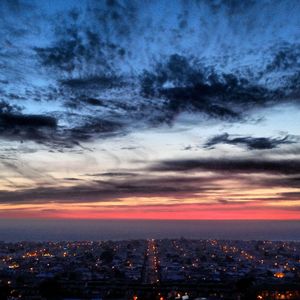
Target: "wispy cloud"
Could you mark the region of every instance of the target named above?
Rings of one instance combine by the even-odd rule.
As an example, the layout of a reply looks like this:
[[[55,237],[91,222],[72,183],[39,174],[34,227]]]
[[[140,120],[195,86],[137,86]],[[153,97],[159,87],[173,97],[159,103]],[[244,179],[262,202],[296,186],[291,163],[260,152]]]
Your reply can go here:
[[[300,174],[300,160],[296,159],[287,159],[277,160],[273,159],[233,158],[201,158],[197,159],[171,159],[158,162],[149,167],[149,170],[159,172],[187,172],[208,171],[226,173],[241,173],[250,174],[254,173],[277,174]]]
[[[281,145],[298,143],[299,139],[298,137],[285,136],[280,138],[259,137],[245,136],[240,136],[230,135],[227,133],[223,133],[225,134],[218,135],[211,138],[205,143],[204,148],[212,148],[219,144],[227,144],[232,145],[243,146],[251,150],[267,150],[276,148]]]

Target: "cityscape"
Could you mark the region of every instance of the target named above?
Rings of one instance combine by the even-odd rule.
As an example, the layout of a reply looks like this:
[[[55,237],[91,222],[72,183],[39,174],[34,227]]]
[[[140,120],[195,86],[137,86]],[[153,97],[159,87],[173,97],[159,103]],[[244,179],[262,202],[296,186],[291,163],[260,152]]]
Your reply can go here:
[[[196,240],[180,238],[182,239],[152,239],[146,240],[59,242],[38,242],[0,243],[0,298],[4,300],[22,299],[26,300],[51,299],[78,299],[82,300],[119,299],[130,300],[155,299],[159,300],[176,299],[216,299],[300,299],[300,242],[258,241],[220,240]]]

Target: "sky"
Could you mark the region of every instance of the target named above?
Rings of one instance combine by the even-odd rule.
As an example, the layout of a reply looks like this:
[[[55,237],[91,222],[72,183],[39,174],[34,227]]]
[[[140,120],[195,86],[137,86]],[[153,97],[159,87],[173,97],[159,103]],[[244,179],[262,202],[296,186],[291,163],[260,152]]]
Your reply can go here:
[[[300,220],[300,21],[299,16],[300,2],[290,0],[256,1],[218,0],[146,1],[0,0],[0,218],[89,219],[189,219],[210,220],[253,219]]]

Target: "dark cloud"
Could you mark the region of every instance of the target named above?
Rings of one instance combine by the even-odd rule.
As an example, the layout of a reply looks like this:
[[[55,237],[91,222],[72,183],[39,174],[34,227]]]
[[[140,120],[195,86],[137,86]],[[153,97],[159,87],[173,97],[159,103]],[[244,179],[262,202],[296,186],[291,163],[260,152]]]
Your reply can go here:
[[[273,176],[263,178],[259,177],[258,178],[252,177],[253,178],[248,178],[248,182],[254,186],[259,186],[263,188],[268,188],[281,187],[288,188],[299,189],[300,185],[300,177],[297,175],[290,175],[288,176],[277,176],[273,177]]]
[[[122,147],[119,149],[124,150],[136,150],[140,148],[141,147],[135,146],[129,146],[125,147]]]
[[[13,108],[7,104],[6,105],[2,103],[0,109],[0,129],[1,131],[0,136],[1,136],[7,139],[17,140],[21,141],[26,140],[32,140],[41,142],[48,139],[48,135],[56,131],[57,127],[57,120],[53,117],[48,116],[44,115],[39,115],[23,114],[18,112]]]
[[[112,199],[108,197],[107,191],[102,189],[92,188],[89,186],[75,186],[77,187],[67,188],[64,187],[34,188],[22,190],[19,190],[15,192],[1,191],[0,194],[0,202],[3,203],[46,203],[50,201],[66,203],[86,202],[91,201],[119,201],[116,199]],[[105,195],[107,198],[103,199]]]
[[[75,141],[88,141],[100,136],[102,136],[102,138],[114,136],[120,133],[123,126],[123,124],[117,121],[100,119],[94,117],[90,117],[82,126],[78,126],[71,129],[65,132],[67,136],[69,131],[69,138]]]
[[[182,149],[185,151],[188,151],[193,149],[194,148],[190,145],[186,146]]]
[[[300,191],[296,191],[298,192],[288,192],[280,193],[279,195],[282,200],[293,200],[297,201],[300,200]]]
[[[81,179],[73,177],[67,177],[65,178],[64,179],[64,180],[69,181],[81,181]]]
[[[266,71],[267,73],[277,71],[291,70],[300,69],[300,44],[296,44],[285,43],[281,44],[279,49],[276,49],[274,54],[271,60],[266,67]]]
[[[288,201],[299,201],[300,199],[300,191],[295,191],[297,192],[289,192],[275,193],[269,196],[259,197],[243,197],[243,201],[267,202],[271,201],[271,202]],[[227,198],[229,199],[221,199],[217,200],[221,203],[238,204],[244,203],[242,201],[231,198]]]
[[[119,201],[123,198],[130,197],[139,197],[164,196],[176,198],[183,198],[194,195],[194,193],[204,193],[210,191],[215,191],[219,189],[216,183],[210,178],[195,178],[167,177],[161,178],[145,176],[140,177],[132,176],[115,176],[111,174],[109,175],[100,175],[106,177],[111,177],[109,181],[99,180],[94,180],[70,187],[50,186],[48,187],[44,186],[24,189],[20,189],[16,191],[0,191],[0,203],[45,203],[50,201],[62,203],[92,202]],[[72,181],[72,179],[65,179]],[[127,179],[122,179],[127,177]]]
[[[19,128],[42,128],[46,127],[51,128],[56,128],[57,124],[57,122],[55,118],[47,116],[41,115],[32,115],[16,114],[2,113],[0,116],[0,126],[4,129],[2,130],[14,128],[12,129]]]
[[[171,119],[182,111],[201,112],[205,113],[212,117],[227,120],[239,120],[243,117],[245,110],[255,107],[261,107],[278,99],[275,93],[258,84],[251,83],[245,78],[233,74],[219,74],[211,68],[205,68],[199,61],[192,57],[185,57],[177,54],[171,56],[164,61],[157,64],[152,72],[146,70],[141,78],[141,92],[148,97],[161,97],[167,100],[166,108],[167,114]]]
[[[103,119],[96,116],[81,116],[77,117],[78,123],[82,123],[74,126],[63,126],[59,125],[60,120],[58,116],[23,114],[18,107],[14,107],[4,102],[0,102],[0,137],[8,140],[25,141],[32,141],[49,146],[53,150],[61,150],[77,146],[81,147],[80,142],[89,141],[99,137],[105,138],[122,133],[124,124],[118,121],[108,120]],[[84,100],[90,102],[94,105],[100,104],[100,100],[96,104],[97,99],[91,99],[89,98]]]
[[[106,172],[104,173],[99,173],[93,174],[89,174],[89,176],[96,176],[113,177],[125,177],[138,176],[138,174],[130,172]]]
[[[287,136],[280,138],[276,138],[254,137],[248,136],[236,137],[232,137],[227,133],[223,133],[225,134],[218,135],[211,138],[205,143],[204,148],[214,148],[215,145],[222,144],[239,145],[244,146],[251,150],[265,150],[277,148],[278,146],[286,144],[292,144],[297,142],[289,136]]]
[[[90,105],[95,106],[103,106],[103,101],[99,99],[93,98],[87,98],[82,100],[84,101],[84,102]]]
[[[84,95],[77,96],[75,95],[71,95],[69,99],[64,102],[64,105],[65,107],[75,111],[83,108],[96,107],[106,107],[106,102],[104,99],[98,99],[95,97],[88,97]]]
[[[284,159],[280,160],[243,158],[209,158],[205,159],[191,159],[167,160],[156,163],[149,167],[149,170],[159,172],[192,172],[205,171],[209,172],[232,173],[232,174],[239,173],[251,174],[255,173],[276,174],[300,174],[300,160],[296,159]]]
[[[3,114],[7,114],[11,113],[18,112],[20,111],[20,107],[19,107],[16,105],[12,105],[7,102],[3,101],[0,101],[0,112],[1,116]]]

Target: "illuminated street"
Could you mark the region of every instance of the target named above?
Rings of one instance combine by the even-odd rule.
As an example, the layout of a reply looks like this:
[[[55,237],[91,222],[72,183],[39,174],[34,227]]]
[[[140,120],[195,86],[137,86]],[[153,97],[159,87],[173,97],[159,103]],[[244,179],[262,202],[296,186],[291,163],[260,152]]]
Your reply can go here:
[[[146,262],[145,267],[146,265],[145,274],[145,283],[155,284],[160,282],[159,264],[160,262],[158,256],[157,247],[156,243],[154,239],[152,239],[148,241],[148,245],[146,255]]]

